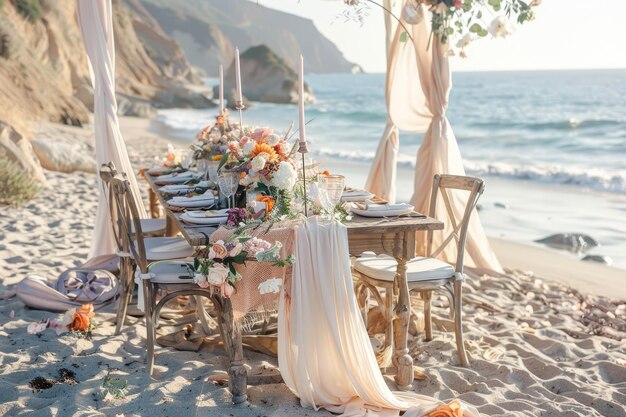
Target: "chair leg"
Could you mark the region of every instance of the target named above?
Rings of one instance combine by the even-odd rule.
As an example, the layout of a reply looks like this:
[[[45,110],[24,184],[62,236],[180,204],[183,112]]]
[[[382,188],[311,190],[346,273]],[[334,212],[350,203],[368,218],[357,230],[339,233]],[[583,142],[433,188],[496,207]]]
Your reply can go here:
[[[142,284],[144,285],[144,297],[145,315],[147,338],[146,336],[147,344],[146,367],[148,375],[152,375],[154,363],[155,340],[154,311],[154,302],[155,302],[152,283],[148,280],[144,280]]]
[[[468,365],[468,361],[464,345],[462,325],[462,281],[454,281],[454,292],[455,324],[455,333],[457,348],[457,352],[460,364],[464,367]]]
[[[432,291],[422,291],[421,295],[424,302],[424,308],[425,330],[425,341],[431,341],[433,337],[432,336],[432,326],[431,309],[431,305]]]
[[[132,296],[134,282],[133,281],[133,273],[129,258],[122,258],[120,266],[120,279],[121,289],[116,312],[116,324],[115,335],[119,335],[124,324],[127,313],[128,305]]]
[[[393,287],[388,287],[390,288],[386,288],[385,295],[385,304],[384,308],[385,312],[386,329],[385,334],[385,348],[393,346],[393,329],[392,322],[394,315],[394,298]]]

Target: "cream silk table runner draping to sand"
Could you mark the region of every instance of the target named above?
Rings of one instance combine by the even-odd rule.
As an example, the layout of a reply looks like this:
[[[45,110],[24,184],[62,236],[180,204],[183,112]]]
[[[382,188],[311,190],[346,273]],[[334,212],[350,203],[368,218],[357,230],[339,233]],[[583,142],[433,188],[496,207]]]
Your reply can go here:
[[[278,351],[279,366],[284,381],[300,399],[303,406],[316,409],[323,408],[346,417],[387,417],[398,416],[400,412],[406,410],[405,417],[417,417],[426,415],[442,403],[432,398],[408,392],[392,393],[387,386],[380,371],[354,295],[346,227],[340,224],[320,224],[315,216],[296,230],[295,255],[296,261],[293,267],[290,295],[282,291],[279,304]],[[464,417],[479,417],[479,413],[471,406],[463,405]]]
[[[94,94],[94,124],[97,167],[109,162],[113,162],[119,171],[127,173],[135,201],[141,217],[146,217],[146,213],[119,126],[115,93],[115,52],[111,0],[76,0],[78,5],[78,21],[87,53],[89,66]],[[99,200],[89,258],[115,252],[110,215],[105,194],[98,176],[99,192]]]
[[[394,125],[402,130],[426,133],[418,152],[416,163],[414,192],[411,202],[417,212],[428,213],[434,174],[465,175],[462,158],[454,134],[446,116],[451,85],[451,76],[446,44],[442,44],[438,36],[431,36],[431,12],[421,3],[423,18],[419,23],[412,25],[402,20],[404,26],[397,24],[395,34],[388,48],[387,60],[386,97],[390,122],[380,144],[368,178],[378,177],[377,181],[368,181],[367,189],[377,195],[389,195],[385,188],[395,187],[395,183],[390,185],[388,181],[395,177],[395,162],[397,158],[398,137],[389,127]],[[471,217],[466,245],[466,265],[502,272],[502,268],[488,242],[478,215],[474,213]],[[458,219],[465,209],[463,194],[456,191],[451,193],[450,202]],[[453,229],[448,222],[443,230],[433,232],[433,247],[437,248]],[[454,245],[448,245],[440,257],[449,262],[454,262],[456,258]],[[418,254],[424,254],[426,235],[419,232],[416,236]],[[433,217],[444,220],[447,216],[444,204],[439,204]],[[400,38],[407,28],[414,41],[401,42]],[[408,2],[403,0],[401,6]]]

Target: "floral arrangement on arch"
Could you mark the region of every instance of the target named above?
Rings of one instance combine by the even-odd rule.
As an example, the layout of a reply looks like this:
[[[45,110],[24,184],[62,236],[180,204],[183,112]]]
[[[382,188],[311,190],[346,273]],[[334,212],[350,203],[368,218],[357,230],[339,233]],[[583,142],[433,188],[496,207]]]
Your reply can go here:
[[[418,24],[425,18],[424,9],[431,10],[432,34],[439,38],[441,42],[448,45],[448,55],[452,56],[457,54],[462,57],[466,56],[465,48],[476,39],[483,38],[490,34],[494,37],[505,37],[512,33],[513,22],[521,24],[534,19],[535,15],[534,8],[540,4],[542,0],[407,0],[402,9],[401,15],[402,21],[394,15],[399,24],[403,26],[406,31],[400,36],[400,41],[405,42],[411,37],[404,23],[411,25]],[[346,18],[363,22],[363,16],[366,12],[360,3],[373,4],[393,15],[391,11],[373,0],[344,0],[344,3],[353,8],[344,13]]]
[[[287,136],[276,135],[271,128],[258,128],[253,130],[246,127],[239,141],[231,141],[228,145],[228,153],[224,156],[223,163],[224,169],[231,171],[239,172],[240,177],[239,184],[247,191],[257,193],[256,202],[262,203],[268,216],[272,210],[275,216],[289,215],[289,205],[298,176],[292,156],[291,148],[287,141]]]
[[[235,234],[228,242],[220,240],[210,244],[196,254],[194,265],[196,272],[193,279],[202,289],[211,287],[217,289],[222,297],[230,298],[236,289],[236,284],[242,278],[235,268],[236,265],[244,265],[246,260],[253,259],[259,262],[270,262],[278,266],[285,266],[294,262],[291,254],[285,259],[281,258],[280,251],[283,245],[279,242],[272,243],[256,237],[243,236]]]
[[[229,120],[228,109],[223,109],[222,113],[216,116],[214,123],[208,125],[198,132],[196,136],[197,144],[192,144],[191,148],[193,152],[192,157],[195,160],[208,160],[219,161],[228,150],[228,146],[230,142],[239,140],[240,130],[238,125],[232,125]]]

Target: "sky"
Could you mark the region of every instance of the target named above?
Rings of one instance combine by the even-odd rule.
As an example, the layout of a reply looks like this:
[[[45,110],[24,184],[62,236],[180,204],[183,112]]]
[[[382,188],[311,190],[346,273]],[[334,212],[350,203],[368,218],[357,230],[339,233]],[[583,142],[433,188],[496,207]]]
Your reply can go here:
[[[626,0],[544,0],[536,10],[536,19],[523,25],[515,27],[514,33],[505,39],[495,39],[490,37],[476,41],[467,50],[468,58],[451,58],[452,70],[460,71],[571,69],[626,68],[626,24],[623,19],[626,14]],[[370,14],[363,25],[336,17],[346,8],[342,0],[257,0],[261,5],[312,19],[319,30],[337,45],[347,59],[360,65],[368,72],[385,72],[384,39],[384,27],[382,11],[371,5]]]

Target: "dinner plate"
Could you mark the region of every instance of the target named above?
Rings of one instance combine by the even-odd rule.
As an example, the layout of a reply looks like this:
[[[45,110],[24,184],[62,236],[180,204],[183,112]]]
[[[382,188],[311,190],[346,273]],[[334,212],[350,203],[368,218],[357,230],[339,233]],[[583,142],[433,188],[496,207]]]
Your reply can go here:
[[[207,217],[202,210],[197,212],[186,212],[181,214],[180,218],[183,222],[192,224],[209,225],[214,225],[223,224],[227,222],[228,217],[225,213],[221,216],[215,216]]]
[[[388,217],[404,215],[408,214],[413,212],[414,206],[404,203],[389,205],[389,208],[385,209],[379,208],[372,210],[368,210],[360,209],[355,207],[351,208],[351,212],[365,217]]]

